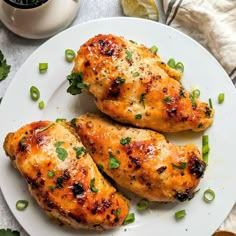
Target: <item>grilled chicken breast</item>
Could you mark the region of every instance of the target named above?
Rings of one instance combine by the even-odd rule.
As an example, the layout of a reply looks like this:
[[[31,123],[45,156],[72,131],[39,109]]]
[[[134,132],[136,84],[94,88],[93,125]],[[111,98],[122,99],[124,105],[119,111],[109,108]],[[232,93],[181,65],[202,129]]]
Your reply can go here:
[[[4,146],[6,153],[11,159],[16,167],[26,179],[31,193],[38,203],[48,214],[66,224],[75,228],[100,229],[109,229],[121,225],[128,213],[129,209],[129,202],[101,175],[92,159],[78,137],[69,126],[58,123],[54,123],[47,121],[39,121],[24,126],[14,133],[9,133],[5,139]]]
[[[103,166],[104,172],[108,175],[121,186],[150,201],[173,202],[177,200],[182,201],[192,198],[195,189],[204,173],[206,165],[201,158],[200,152],[192,143],[185,146],[176,146],[166,141],[163,135],[151,130],[134,128],[120,125],[102,116],[93,114],[87,114],[78,117],[75,125],[78,133],[83,143],[96,163]]]
[[[145,46],[137,44],[122,37],[118,37],[113,35],[102,35],[100,34],[90,39],[82,45],[77,55],[72,73],[69,77],[70,86],[67,91],[72,94],[76,94],[86,89],[94,96],[97,107],[103,112],[115,120],[120,122],[134,125],[138,127],[150,128],[157,131],[168,132],[175,132],[185,130],[192,130],[197,131],[204,130],[212,124],[214,111],[209,107],[207,103],[202,102],[187,92],[182,86],[180,82],[181,73],[169,67],[162,61],[158,55]]]

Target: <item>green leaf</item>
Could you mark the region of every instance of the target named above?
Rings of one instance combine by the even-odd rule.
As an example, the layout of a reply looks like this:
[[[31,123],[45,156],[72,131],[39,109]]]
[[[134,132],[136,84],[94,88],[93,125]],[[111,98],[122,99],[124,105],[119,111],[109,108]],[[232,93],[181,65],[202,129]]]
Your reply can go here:
[[[130,143],[131,139],[130,137],[125,137],[127,138],[123,138],[120,140],[120,144],[125,145]]]
[[[73,73],[67,76],[67,80],[69,81],[69,85],[70,85],[68,89],[67,88],[67,92],[73,95],[76,95],[82,93],[82,89],[88,89],[88,85],[84,84],[83,81],[83,76],[82,72],[78,73]]]
[[[76,158],[79,159],[80,159],[81,154],[84,153],[84,155],[87,154],[88,151],[83,147],[73,147],[73,149],[76,153]]]
[[[95,182],[95,178],[93,178],[90,183],[90,188],[92,191],[93,192],[97,193],[98,191],[98,189],[94,186]]]
[[[110,158],[109,163],[109,168],[112,169],[117,169],[120,165],[120,163],[115,157],[112,153],[111,151],[109,154]]]
[[[68,152],[63,148],[58,147],[56,148],[56,152],[57,154],[59,159],[63,161],[65,160],[68,155]]]
[[[7,64],[7,62],[5,58],[4,60],[4,56],[1,50],[0,51],[0,81],[6,79],[8,75],[8,74],[10,71],[11,66]]]
[[[19,232],[14,230],[8,229],[4,230],[6,229],[0,229],[0,236],[20,236],[20,233]]]

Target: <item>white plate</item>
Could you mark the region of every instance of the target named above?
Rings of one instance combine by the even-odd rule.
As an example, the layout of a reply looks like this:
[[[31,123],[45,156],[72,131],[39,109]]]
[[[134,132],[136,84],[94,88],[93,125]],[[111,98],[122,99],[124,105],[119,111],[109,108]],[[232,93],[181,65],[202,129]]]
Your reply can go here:
[[[147,46],[158,45],[160,56],[166,61],[172,57],[184,63],[185,67],[183,84],[188,89],[197,85],[201,91],[201,99],[207,101],[211,97],[216,113],[213,126],[205,131],[209,136],[211,150],[209,157],[209,165],[199,187],[201,191],[189,202],[174,204],[156,204],[143,213],[136,212],[135,207],[136,198],[132,199],[133,204],[131,211],[135,212],[136,218],[135,223],[114,230],[101,233],[103,235],[133,235],[138,236],[145,235],[174,235],[209,236],[216,230],[226,217],[235,202],[235,143],[232,135],[236,134],[236,112],[235,108],[236,102],[236,91],[227,75],[220,65],[207,51],[194,41],[185,35],[169,27],[150,21],[128,18],[109,18],[85,23],[69,29],[50,39],[30,56],[15,76],[7,91],[0,107],[0,141],[2,146],[4,138],[8,132],[13,131],[30,122],[42,119],[50,119],[54,120],[59,117],[70,119],[87,111],[93,111],[95,107],[92,98],[86,95],[74,96],[66,93],[68,83],[65,78],[71,71],[73,64],[66,62],[64,58],[65,49],[70,48],[77,50],[88,39],[99,33],[111,33],[122,36]],[[29,234],[33,236],[50,235],[97,235],[98,233],[67,229],[52,223],[28,193],[25,180],[12,166],[1,147],[0,180],[2,192],[10,208],[17,219]],[[194,143],[201,148],[201,139],[202,133],[185,132],[174,135],[168,135],[171,141],[178,144]],[[37,104],[30,99],[29,89],[33,84],[41,90],[41,98],[46,102],[46,109],[40,110]],[[202,199],[203,191],[209,188],[213,189],[216,194],[215,200],[207,205]],[[30,203],[28,209],[21,213],[15,209],[15,202],[20,199],[28,199]],[[174,212],[184,208],[188,214],[185,218],[177,222],[174,218]],[[39,74],[38,69],[38,62],[48,62],[49,68],[45,74]],[[225,92],[225,101],[220,106],[217,102],[217,97],[220,92]]]

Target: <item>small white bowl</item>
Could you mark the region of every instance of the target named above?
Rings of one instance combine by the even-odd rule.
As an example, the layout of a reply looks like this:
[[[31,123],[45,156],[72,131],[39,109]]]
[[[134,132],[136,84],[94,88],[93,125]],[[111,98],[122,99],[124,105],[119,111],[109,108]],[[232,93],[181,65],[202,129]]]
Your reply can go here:
[[[42,4],[42,5],[31,8],[26,9],[15,6],[11,4],[4,0],[0,0],[0,18],[3,24],[10,30],[16,34],[23,37],[33,39],[47,38],[61,31],[71,24],[71,23],[76,16],[79,9],[79,0],[49,0]]]

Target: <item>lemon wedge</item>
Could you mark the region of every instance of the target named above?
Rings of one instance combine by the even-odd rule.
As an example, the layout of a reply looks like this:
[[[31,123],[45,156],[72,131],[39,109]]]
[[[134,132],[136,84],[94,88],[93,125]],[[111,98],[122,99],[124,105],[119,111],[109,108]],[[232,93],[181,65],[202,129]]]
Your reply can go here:
[[[123,9],[124,15],[134,17],[146,18],[151,20],[155,20],[158,21],[159,19],[159,13],[155,0],[121,0],[121,4]]]

